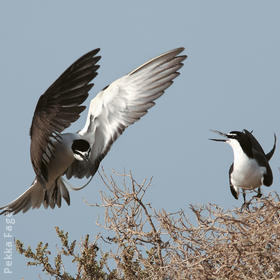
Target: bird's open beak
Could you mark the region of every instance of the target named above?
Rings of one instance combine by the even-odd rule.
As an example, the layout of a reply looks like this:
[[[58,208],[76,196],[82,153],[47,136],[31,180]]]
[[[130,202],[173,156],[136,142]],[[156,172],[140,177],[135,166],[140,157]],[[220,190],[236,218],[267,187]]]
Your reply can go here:
[[[86,154],[84,157],[85,161],[89,161],[89,154]]]
[[[224,133],[217,130],[211,130],[213,129],[209,130],[220,135],[228,138],[228,135]],[[210,138],[209,140],[220,142],[225,142],[228,140],[226,139],[218,139]]]
[[[224,139],[219,139],[209,138],[209,140],[220,142],[225,142],[228,140]]]
[[[85,161],[89,161],[89,154],[88,153],[84,155],[81,155],[82,157]]]

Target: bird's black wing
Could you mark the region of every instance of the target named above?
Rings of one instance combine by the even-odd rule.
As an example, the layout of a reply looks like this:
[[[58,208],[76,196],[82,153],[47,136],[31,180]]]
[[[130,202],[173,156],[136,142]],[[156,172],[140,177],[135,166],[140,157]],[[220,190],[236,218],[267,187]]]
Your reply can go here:
[[[232,194],[235,199],[239,199],[238,198],[239,193],[238,190],[236,190],[236,188],[232,185],[231,180],[231,174],[233,171],[233,163],[232,163],[229,169],[229,180],[230,190]]]
[[[262,166],[266,168],[266,173],[264,174],[263,183],[264,185],[269,186],[272,184],[273,180],[273,176],[272,171],[268,162],[270,160],[274,153],[276,146],[276,136],[274,133],[274,144],[272,150],[267,154],[265,154],[265,153],[261,146],[256,139],[249,131],[245,130],[244,131],[248,136],[249,137],[252,144],[252,150],[255,158],[260,166]]]
[[[265,153],[261,146],[254,136],[253,137],[252,133],[245,129],[244,128],[244,132],[250,140],[252,145],[252,148],[257,151],[264,154],[265,156]]]
[[[96,64],[101,57],[95,55],[99,52],[99,48],[87,53],[71,65],[46,91],[39,99],[34,114],[30,131],[31,141],[31,145],[30,149],[32,165],[37,176],[41,183],[45,183],[48,179],[47,167],[50,160],[54,155],[54,150],[53,141],[59,141],[60,139],[59,133],[69,126],[73,122],[77,120],[86,106],[79,106],[88,97],[88,93],[93,85],[89,83],[97,74],[98,65]]]
[[[268,161],[271,159],[275,151],[276,147],[276,136],[274,133],[274,144],[270,152],[266,154],[266,157]]]
[[[263,176],[263,184],[266,186],[270,186],[272,184],[273,180],[273,176],[272,171],[268,162],[266,155],[263,154],[258,152],[254,152],[254,157],[260,166],[261,166],[266,168],[266,171]]]
[[[271,159],[275,151],[276,147],[276,136],[274,133],[274,144],[270,152],[266,154],[265,153],[261,146],[254,136],[250,132],[245,129],[244,130],[245,134],[248,136],[252,144],[252,148],[257,151],[264,154],[268,162]]]

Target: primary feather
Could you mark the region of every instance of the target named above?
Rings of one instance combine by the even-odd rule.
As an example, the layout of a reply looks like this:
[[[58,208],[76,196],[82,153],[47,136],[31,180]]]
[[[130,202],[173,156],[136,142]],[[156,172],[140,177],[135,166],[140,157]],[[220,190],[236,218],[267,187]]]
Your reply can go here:
[[[177,71],[183,66],[182,61],[187,57],[179,54],[185,49],[177,48],[159,56],[149,61],[128,74],[112,83],[101,91],[90,103],[88,115],[84,128],[77,133],[60,133],[79,117],[80,113],[86,108],[80,104],[87,98],[89,89],[94,85],[89,82],[97,75],[98,64],[100,58],[97,54],[99,49],[94,50],[83,56],[69,67],[49,88],[40,98],[36,107],[30,131],[31,141],[31,159],[36,176],[34,182],[25,192],[12,202],[0,208],[2,214],[24,212],[31,208],[38,208],[43,204],[45,208],[49,207],[54,208],[57,204],[60,208],[62,198],[70,205],[70,198],[67,188],[67,182],[61,177],[66,173],[68,178],[75,176],[79,178],[93,176],[97,170],[101,161],[108,152],[112,144],[122,133],[124,129],[142,117],[154,105],[154,101],[163,94],[164,90],[170,86],[179,74]]]
[[[91,101],[85,126],[79,133],[83,139],[85,139],[91,144],[91,156],[88,162],[83,162],[75,160],[66,173],[68,179],[74,176],[79,178],[93,176],[97,170],[101,161],[107,154],[115,140],[122,134],[125,129],[146,114],[148,110],[155,104],[155,100],[163,94],[165,89],[171,85],[173,81],[179,74],[177,71],[183,66],[182,61],[187,57],[184,55],[179,55],[185,48],[177,48],[161,55],[151,60],[124,76],[112,83],[104,89]]]
[[[39,99],[34,114],[30,130],[31,142],[30,152],[32,165],[37,176],[41,183],[44,184],[48,181],[48,164],[54,156],[54,151],[53,140],[60,141],[60,137],[59,133],[69,126],[73,122],[79,118],[80,114],[86,107],[84,106],[80,106],[88,96],[88,92],[92,87],[94,85],[89,83],[97,74],[98,65],[95,64],[100,60],[100,56],[96,56],[100,49],[96,49],[84,55],[70,66],[46,91]]]

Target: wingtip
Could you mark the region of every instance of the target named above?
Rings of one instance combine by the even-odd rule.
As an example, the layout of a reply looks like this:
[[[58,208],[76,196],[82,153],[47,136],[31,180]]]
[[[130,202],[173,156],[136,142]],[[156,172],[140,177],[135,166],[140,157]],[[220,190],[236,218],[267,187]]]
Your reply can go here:
[[[177,48],[171,49],[165,52],[164,52],[158,56],[154,58],[149,61],[147,62],[149,62],[158,58],[163,57],[167,55],[173,54],[172,55],[172,56],[177,57],[181,57],[185,58],[183,60],[187,57],[187,55],[183,55],[177,56],[181,53],[186,49],[183,47],[179,47]]]
[[[276,147],[277,139],[276,133],[274,133],[274,143],[273,147]]]
[[[100,51],[100,48],[96,48],[91,51],[87,53],[90,54],[94,56]]]
[[[183,47],[179,47],[174,49],[176,52],[176,50],[180,52],[184,51],[186,49]]]
[[[4,209],[4,210],[0,212],[0,216],[3,215],[7,215],[13,212],[14,211],[10,211],[12,210],[6,207],[8,206],[3,206],[5,207],[1,207],[0,210]]]
[[[184,51],[186,49],[183,47],[177,47],[179,48],[170,49],[172,50],[165,52],[168,53],[175,53],[176,56]],[[182,55],[183,58],[183,56],[188,57],[186,55]]]
[[[277,138],[275,132],[274,134],[274,143],[272,148],[270,152],[265,155],[267,160],[269,161],[272,157],[274,154],[276,147]]]
[[[239,195],[239,191],[236,189],[234,189],[236,188],[231,185],[230,186],[230,190],[233,197],[237,200],[238,200]]]

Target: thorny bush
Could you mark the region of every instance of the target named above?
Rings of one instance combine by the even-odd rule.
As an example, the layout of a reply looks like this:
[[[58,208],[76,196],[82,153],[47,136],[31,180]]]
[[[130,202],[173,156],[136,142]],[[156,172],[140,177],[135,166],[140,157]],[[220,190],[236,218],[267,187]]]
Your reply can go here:
[[[27,265],[40,265],[43,271],[54,279],[179,279],[280,279],[280,205],[279,196],[275,193],[253,202],[249,211],[242,211],[235,209],[226,211],[214,204],[209,204],[205,206],[189,206],[196,220],[192,224],[182,209],[175,213],[168,213],[164,210],[156,210],[148,203],[144,201],[144,196],[147,190],[151,185],[151,180],[145,180],[140,184],[136,182],[131,174],[122,175],[116,173],[109,177],[103,171],[100,175],[107,190],[101,193],[101,204],[94,204],[93,207],[103,207],[105,211],[104,222],[97,221],[98,225],[104,228],[110,237],[102,235],[95,236],[91,242],[88,234],[77,247],[76,240],[70,242],[67,234],[57,227],[56,231],[61,243],[61,248],[54,255],[53,262],[49,258],[52,253],[48,249],[48,243],[40,242],[34,252],[29,246],[26,250],[23,245],[18,239],[16,243],[18,252],[31,260]],[[66,270],[62,259],[67,257],[72,258],[72,262],[76,264],[76,273],[73,277]],[[106,252],[102,250],[104,242],[113,244],[110,251]],[[116,183],[122,177],[121,183]]]

